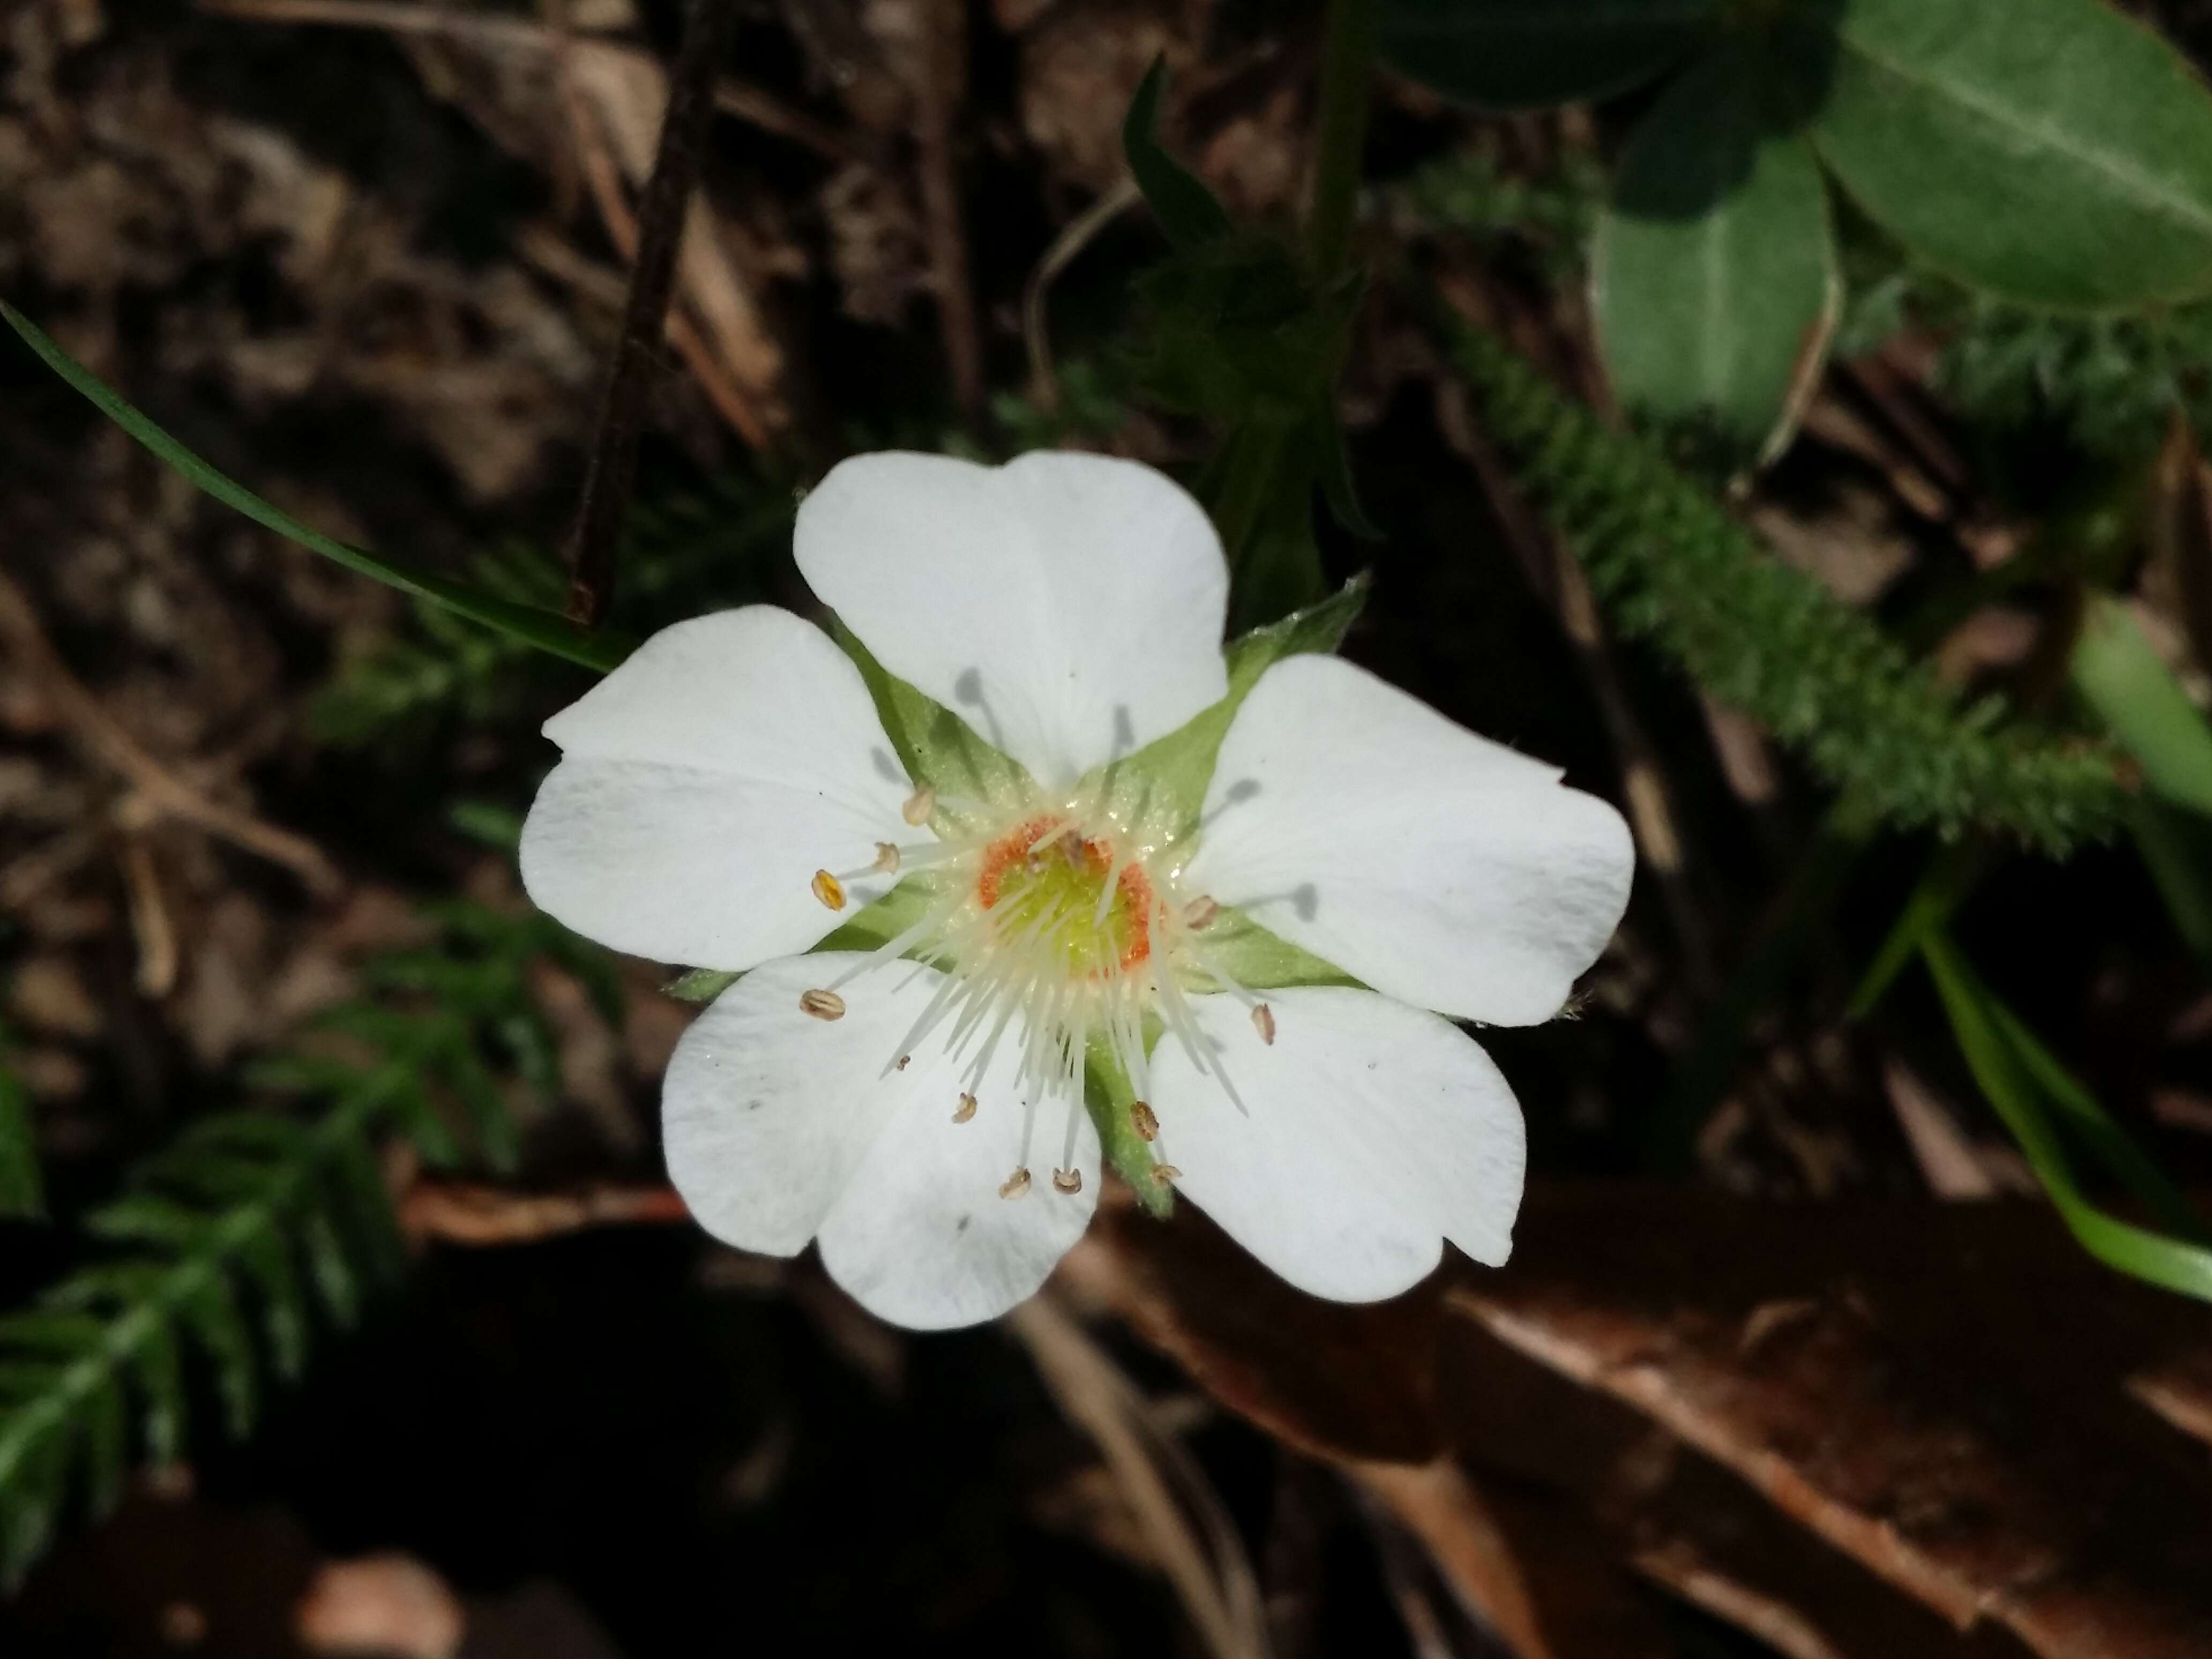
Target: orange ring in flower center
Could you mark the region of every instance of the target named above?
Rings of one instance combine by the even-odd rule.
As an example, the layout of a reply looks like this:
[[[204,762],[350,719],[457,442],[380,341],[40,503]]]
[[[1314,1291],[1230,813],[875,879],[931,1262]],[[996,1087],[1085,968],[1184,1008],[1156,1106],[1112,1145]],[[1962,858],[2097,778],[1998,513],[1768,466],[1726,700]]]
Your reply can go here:
[[[1101,882],[1113,868],[1113,849],[1108,842],[1085,836],[1053,815],[1039,815],[1020,824],[985,848],[975,890],[979,902],[988,910],[999,903],[1008,873],[1035,869],[1032,860],[1048,857],[1081,858],[1079,872]],[[1122,866],[1115,883],[1128,933],[1119,955],[1119,967],[1126,972],[1147,961],[1151,951],[1150,920],[1154,897],[1152,884],[1141,866],[1133,860]]]

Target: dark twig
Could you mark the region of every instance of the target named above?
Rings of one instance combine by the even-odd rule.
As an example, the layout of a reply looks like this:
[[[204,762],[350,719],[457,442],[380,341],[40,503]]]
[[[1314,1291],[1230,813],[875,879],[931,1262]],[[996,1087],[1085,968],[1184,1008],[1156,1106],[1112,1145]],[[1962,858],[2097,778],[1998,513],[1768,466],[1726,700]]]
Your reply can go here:
[[[956,404],[963,417],[971,420],[981,410],[985,391],[981,339],[973,295],[959,189],[954,119],[964,76],[966,9],[960,0],[923,7],[925,34],[918,55],[918,131],[921,190],[930,252],[931,272],[948,374]]]
[[[629,501],[647,403],[660,360],[665,321],[688,208],[699,176],[708,129],[715,107],[715,74],[726,40],[732,9],[729,0],[690,0],[653,167],[641,204],[637,253],[633,264],[620,333],[605,390],[574,535],[569,616],[582,625],[597,626],[605,619],[613,597],[620,536]]]

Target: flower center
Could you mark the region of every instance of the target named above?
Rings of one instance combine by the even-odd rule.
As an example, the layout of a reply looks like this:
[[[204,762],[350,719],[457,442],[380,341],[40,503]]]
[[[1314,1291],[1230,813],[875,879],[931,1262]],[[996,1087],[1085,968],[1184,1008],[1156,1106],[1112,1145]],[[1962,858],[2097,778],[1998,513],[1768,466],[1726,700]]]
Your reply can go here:
[[[975,893],[1001,942],[1035,933],[1052,940],[1067,976],[1097,981],[1115,970],[1130,974],[1146,962],[1151,955],[1154,888],[1141,863],[1120,853],[1112,841],[1082,830],[1064,817],[1042,813],[985,845],[978,861]]]
[[[828,908],[845,908],[844,882],[904,870],[929,902],[921,916],[801,1004],[817,1018],[842,1016],[847,987],[902,957],[938,969],[945,977],[884,1067],[902,1070],[920,1044],[938,1042],[963,1065],[963,1090],[948,1109],[953,1123],[973,1120],[1003,1039],[1021,1047],[1014,1085],[1023,1117],[1022,1163],[1000,1191],[1011,1199],[1030,1192],[1029,1151],[1037,1107],[1057,1098],[1066,1107],[1063,1153],[1052,1187],[1063,1194],[1081,1189],[1073,1157],[1089,1055],[1101,1050],[1116,1064],[1135,1094],[1130,1124],[1149,1143],[1162,1133],[1149,1096],[1148,1028],[1169,1034],[1236,1099],[1235,1091],[1194,1020],[1182,979],[1188,971],[1254,1006],[1256,1020],[1267,1012],[1215,961],[1200,939],[1220,909],[1209,897],[1179,892],[1176,878],[1188,849],[1147,843],[1090,799],[950,803],[926,787],[908,804],[905,818],[919,827],[942,805],[966,826],[914,847],[878,846],[875,862],[848,872],[817,871],[813,891]],[[1159,1164],[1154,1178],[1170,1179],[1173,1167]]]

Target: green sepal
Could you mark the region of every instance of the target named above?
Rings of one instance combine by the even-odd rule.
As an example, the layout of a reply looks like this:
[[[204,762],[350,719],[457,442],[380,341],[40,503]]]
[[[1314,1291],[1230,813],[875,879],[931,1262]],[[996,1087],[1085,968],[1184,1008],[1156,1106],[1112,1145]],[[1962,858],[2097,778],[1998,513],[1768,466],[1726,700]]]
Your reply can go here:
[[[1225,906],[1206,930],[1203,939],[1206,957],[1245,988],[1256,991],[1291,986],[1364,986],[1362,982],[1328,962],[1276,935],[1238,908]],[[1189,988],[1212,989],[1211,984],[1195,983]],[[1201,969],[1194,981],[1202,980]]]
[[[1242,702],[1267,669],[1291,654],[1335,653],[1364,607],[1370,582],[1364,572],[1325,600],[1243,635],[1227,648],[1228,694],[1180,727],[1105,769],[1105,802],[1109,811],[1150,832],[1178,838],[1195,830],[1222,741]]]
[[[1226,234],[1231,227],[1229,215],[1210,189],[1167,152],[1158,137],[1160,107],[1164,95],[1166,69],[1164,57],[1157,58],[1134,95],[1123,123],[1121,143],[1133,176],[1170,241],[1186,247]]]
[[[833,617],[830,631],[860,671],[884,729],[909,779],[937,789],[941,798],[933,823],[958,823],[961,813],[943,798],[966,798],[985,802],[1030,798],[1035,789],[1024,768],[981,738],[964,718],[886,671],[842,622]]]
[[[1097,1133],[1103,1158],[1129,1185],[1147,1212],[1163,1219],[1172,1212],[1174,1196],[1170,1184],[1158,1178],[1151,1145],[1135,1132],[1132,1108],[1138,1097],[1124,1069],[1103,1039],[1092,1038],[1085,1054],[1085,1104]]]
[[[701,1005],[711,1003],[742,976],[740,971],[693,968],[661,987],[662,994],[679,1001]]]

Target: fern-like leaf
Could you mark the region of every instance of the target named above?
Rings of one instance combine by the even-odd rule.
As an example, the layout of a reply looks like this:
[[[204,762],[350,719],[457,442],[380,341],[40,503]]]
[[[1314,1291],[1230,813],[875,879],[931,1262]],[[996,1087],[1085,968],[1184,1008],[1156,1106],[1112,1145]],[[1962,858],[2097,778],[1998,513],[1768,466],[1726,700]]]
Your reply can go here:
[[[404,1253],[377,1152],[386,1134],[404,1135],[428,1162],[449,1164],[463,1156],[458,1120],[488,1163],[508,1167],[518,1152],[516,1129],[489,1053],[527,1055],[516,1067],[539,1089],[557,1088],[556,1047],[531,994],[530,976],[540,959],[557,961],[592,988],[603,1013],[621,1018],[620,994],[602,955],[546,918],[461,903],[440,907],[444,937],[436,947],[389,955],[369,965],[376,994],[329,1012],[314,1028],[346,1042],[343,1054],[304,1047],[260,1061],[247,1075],[260,1103],[203,1119],[132,1172],[122,1194],[82,1222],[103,1252],[22,1310],[0,1317],[0,1583],[15,1583],[48,1546],[76,1493],[95,1515],[112,1504],[133,1461],[171,1462],[185,1445],[186,1350],[213,1381],[228,1432],[249,1433],[261,1408],[265,1375],[298,1376],[318,1317],[342,1328],[357,1318],[370,1289],[398,1273]]]
[[[1714,696],[1759,719],[1850,796],[1899,828],[1931,827],[1949,836],[1972,826],[2008,832],[2055,855],[2112,830],[2124,799],[2110,757],[2094,745],[2005,719],[1994,699],[1966,707],[1869,619],[1760,548],[1749,532],[1643,441],[1613,430],[1555,389],[1537,369],[1485,331],[1453,323],[1454,358],[1523,485],[1568,538],[1620,627],[1650,640]]]

